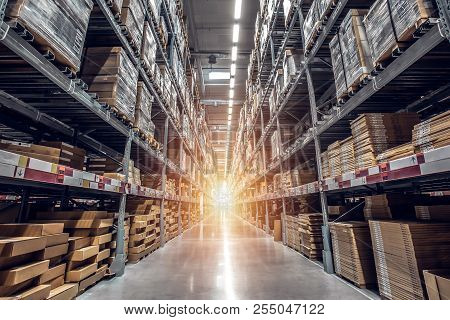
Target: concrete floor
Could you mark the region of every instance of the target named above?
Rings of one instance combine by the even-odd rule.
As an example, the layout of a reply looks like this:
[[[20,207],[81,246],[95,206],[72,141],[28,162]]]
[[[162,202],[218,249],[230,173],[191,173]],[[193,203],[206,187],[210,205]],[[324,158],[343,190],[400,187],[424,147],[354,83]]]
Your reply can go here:
[[[179,238],[174,239],[165,246],[137,264],[126,265],[125,276],[100,282],[77,299],[127,299],[131,300],[212,299],[298,299],[367,299],[368,297],[363,291],[356,289],[335,276],[327,274],[319,266],[292,250],[274,241],[262,231],[236,217],[230,217],[223,219],[210,217],[206,221],[186,232]]]

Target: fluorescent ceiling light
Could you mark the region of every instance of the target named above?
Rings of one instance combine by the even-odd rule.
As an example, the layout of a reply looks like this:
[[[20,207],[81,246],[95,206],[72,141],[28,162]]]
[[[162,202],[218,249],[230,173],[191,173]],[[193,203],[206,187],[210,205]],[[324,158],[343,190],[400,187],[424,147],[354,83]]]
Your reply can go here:
[[[231,127],[231,120],[228,120],[228,127]]]
[[[237,43],[239,40],[239,36],[240,28],[239,24],[234,24],[233,29],[233,43]]]
[[[213,71],[209,73],[209,79],[212,80],[229,80],[231,77],[229,72],[213,72]]]
[[[237,46],[233,46],[232,51],[232,56],[231,54],[232,60],[234,63],[237,59],[237,48],[238,50]]]
[[[234,90],[230,90],[229,95],[230,99],[233,99],[234,97]]]
[[[231,78],[230,81],[230,89],[234,89],[235,85],[235,78]]]
[[[231,115],[233,110],[234,109],[230,108],[228,110],[228,115]]]
[[[242,0],[236,0],[235,5],[235,13],[234,18],[237,20],[241,18]]]
[[[235,76],[236,72],[236,65],[234,62],[231,66],[231,76]]]
[[[231,108],[233,105],[233,100],[229,100],[229,107]]]
[[[232,115],[228,115],[228,121],[231,121],[232,119]]]

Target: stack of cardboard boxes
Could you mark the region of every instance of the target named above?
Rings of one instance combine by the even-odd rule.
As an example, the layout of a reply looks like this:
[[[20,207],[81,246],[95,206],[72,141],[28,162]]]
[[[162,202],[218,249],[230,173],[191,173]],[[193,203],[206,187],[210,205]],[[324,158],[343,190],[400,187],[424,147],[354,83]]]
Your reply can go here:
[[[323,241],[322,232],[321,228],[323,224],[323,219],[322,214],[300,214],[299,219],[301,243],[301,252],[309,258],[313,260],[321,260],[322,258]]]
[[[286,227],[286,244],[293,249],[299,252],[301,251],[301,241],[299,228],[300,228],[299,220],[298,216],[294,216],[286,215],[285,221]]]

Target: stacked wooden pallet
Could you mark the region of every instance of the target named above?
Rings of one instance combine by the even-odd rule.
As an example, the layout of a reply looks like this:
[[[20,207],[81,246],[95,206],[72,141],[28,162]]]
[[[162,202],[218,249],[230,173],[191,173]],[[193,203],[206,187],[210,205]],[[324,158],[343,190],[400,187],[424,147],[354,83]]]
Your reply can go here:
[[[414,125],[418,123],[419,119],[417,114],[413,113],[390,114],[384,113],[379,113],[375,114],[363,114],[351,122],[352,135],[354,140],[355,164],[355,169],[362,169],[377,165],[376,156],[392,147],[411,141],[411,131]]]
[[[6,140],[0,140],[0,149],[8,151],[13,153],[56,164],[67,166],[75,169],[82,170],[84,165],[86,152],[84,150],[62,142],[42,142],[39,144],[32,144]]]
[[[365,222],[346,222],[344,223],[330,223],[330,230],[332,238],[333,254],[336,273],[362,288],[369,287],[376,285],[377,281],[370,234],[369,224]]]
[[[435,116],[426,121],[422,122],[419,124],[415,125],[412,135],[412,143],[416,152],[421,152],[449,145],[450,143],[450,110],[443,113]]]
[[[301,240],[299,228],[300,228],[299,220],[298,216],[293,216],[287,215],[285,219],[286,229],[286,244],[293,249],[299,252],[301,251]]]
[[[423,275],[424,270],[440,269],[448,267],[450,263],[450,224],[446,223],[393,222],[381,221],[369,221],[380,293],[384,297],[390,299],[426,299],[426,294]]]
[[[299,215],[300,232],[301,242],[301,252],[311,259],[314,260],[321,260],[322,258],[323,241],[322,232],[321,228],[323,223],[323,219],[322,214],[303,214]]]
[[[86,289],[102,279],[105,275],[108,268],[108,261],[110,254],[109,244],[112,240],[112,235],[111,228],[113,225],[114,213],[109,213],[105,211],[56,211],[54,212],[37,212],[35,216],[35,223],[64,223],[64,232],[69,233],[69,247],[68,254],[66,259],[67,263],[65,278],[66,283],[74,283],[78,284],[78,289],[81,293]]]
[[[0,224],[0,298],[33,300],[42,299],[72,299],[78,294],[78,284],[65,284],[66,265],[63,260],[68,248],[68,234],[63,232],[64,225],[60,223],[48,223],[44,224]]]

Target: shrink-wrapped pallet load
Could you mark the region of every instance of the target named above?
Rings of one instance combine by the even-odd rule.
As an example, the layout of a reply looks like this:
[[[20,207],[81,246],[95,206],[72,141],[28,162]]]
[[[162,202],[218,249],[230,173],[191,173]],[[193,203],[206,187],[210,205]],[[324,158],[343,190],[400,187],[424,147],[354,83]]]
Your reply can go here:
[[[65,66],[67,66],[75,72],[79,72],[83,50],[91,12],[93,8],[93,2],[90,0],[74,0],[70,1],[58,0],[8,0],[5,14],[11,23],[18,22],[24,26],[34,37],[34,41],[44,49],[49,49],[55,56],[55,60]]]
[[[131,45],[137,53],[140,53],[142,43],[144,27],[145,15],[145,10],[144,3],[140,0],[123,0],[121,15],[122,22],[125,27],[126,31],[126,35]]]

